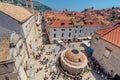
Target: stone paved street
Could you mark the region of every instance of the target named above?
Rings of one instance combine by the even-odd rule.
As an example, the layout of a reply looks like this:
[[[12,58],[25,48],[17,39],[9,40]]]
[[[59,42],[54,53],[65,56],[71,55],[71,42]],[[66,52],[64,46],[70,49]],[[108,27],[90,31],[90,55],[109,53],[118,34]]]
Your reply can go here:
[[[35,78],[34,76],[35,80],[73,80],[71,79],[70,79],[62,74],[56,66],[56,62],[57,58],[61,52],[61,51],[65,50],[64,49],[60,51],[60,46],[56,46],[55,44],[51,45],[45,45],[43,51],[38,51],[41,52],[41,57],[39,59],[35,59],[34,68]],[[84,48],[79,45],[82,43],[72,43],[68,45],[63,46],[66,48],[75,48],[81,51],[82,50],[84,50]],[[103,80],[101,79],[95,79],[92,73],[90,72],[86,74],[84,78],[84,80]],[[47,79],[43,79],[46,77],[47,77]],[[97,75],[96,77],[98,77]]]

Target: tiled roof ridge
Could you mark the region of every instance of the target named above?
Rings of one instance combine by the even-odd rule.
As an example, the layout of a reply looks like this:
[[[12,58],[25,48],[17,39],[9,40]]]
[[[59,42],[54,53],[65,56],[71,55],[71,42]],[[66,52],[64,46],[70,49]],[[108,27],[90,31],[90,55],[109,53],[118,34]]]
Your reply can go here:
[[[113,26],[117,26],[116,27],[112,27],[112,29],[108,31],[99,37],[102,37],[106,35],[117,28],[118,27],[119,27],[120,22],[117,23]]]

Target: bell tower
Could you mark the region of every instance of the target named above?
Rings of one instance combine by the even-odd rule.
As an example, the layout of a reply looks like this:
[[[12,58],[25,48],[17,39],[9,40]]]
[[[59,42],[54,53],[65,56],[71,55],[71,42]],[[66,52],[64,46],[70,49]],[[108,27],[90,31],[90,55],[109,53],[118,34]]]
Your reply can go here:
[[[32,14],[33,12],[33,4],[32,0],[26,0],[26,7]]]

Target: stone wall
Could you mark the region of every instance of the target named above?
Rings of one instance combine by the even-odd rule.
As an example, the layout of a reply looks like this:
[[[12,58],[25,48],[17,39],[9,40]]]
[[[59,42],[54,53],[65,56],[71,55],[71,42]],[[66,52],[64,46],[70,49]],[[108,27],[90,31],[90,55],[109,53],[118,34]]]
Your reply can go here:
[[[8,61],[0,63],[0,80],[20,80],[20,79],[16,70],[15,67],[14,61]]]
[[[117,46],[109,42],[102,39],[101,38],[97,40],[96,37],[100,36],[96,34],[93,39],[91,45],[91,46],[94,50],[94,51],[93,55],[104,69],[108,72],[110,72],[112,69],[116,74],[117,72],[120,76],[120,47]],[[110,51],[110,52],[106,57],[105,53],[106,55],[106,49],[109,49]]]

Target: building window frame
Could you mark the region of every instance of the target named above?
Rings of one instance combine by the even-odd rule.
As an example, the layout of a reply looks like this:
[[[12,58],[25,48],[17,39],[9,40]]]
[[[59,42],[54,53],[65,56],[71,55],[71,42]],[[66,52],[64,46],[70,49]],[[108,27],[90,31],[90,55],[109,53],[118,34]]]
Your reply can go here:
[[[77,30],[75,30],[75,33],[77,33]]]
[[[81,30],[78,32],[81,33]]]
[[[93,35],[92,31],[90,34],[91,35]]]
[[[56,31],[56,29],[53,30]]]
[[[71,37],[71,33],[69,33],[69,37]]]
[[[62,33],[61,37],[64,37],[64,33]]]
[[[69,29],[70,32],[72,29]]]
[[[54,34],[54,38],[56,38],[56,34]]]
[[[103,55],[104,57],[109,58],[110,54],[111,54],[112,50],[106,47],[105,46],[105,51]]]
[[[65,31],[65,29],[61,29],[61,31]]]

